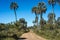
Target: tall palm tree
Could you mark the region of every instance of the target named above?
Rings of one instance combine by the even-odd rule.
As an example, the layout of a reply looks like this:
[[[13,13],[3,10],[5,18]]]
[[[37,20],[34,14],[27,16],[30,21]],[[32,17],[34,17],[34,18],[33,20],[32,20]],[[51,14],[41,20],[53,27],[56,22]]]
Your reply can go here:
[[[18,7],[17,3],[15,2],[11,2],[10,7],[10,8],[14,10],[15,17],[16,23],[17,21],[17,16],[16,11]]]
[[[42,18],[43,13],[45,13],[47,9],[45,3],[44,2],[40,2],[38,5],[38,11],[40,15],[40,24],[41,28],[43,24],[42,25],[43,21],[43,16]]]
[[[45,13],[47,9],[45,3],[44,2],[40,2],[38,5],[38,9],[40,16],[41,20],[42,18],[43,13]]]
[[[32,10],[33,13],[35,13],[36,18],[35,16],[35,21],[37,24],[38,27],[38,8],[37,7],[33,7]]]
[[[55,3],[56,5],[56,0],[48,0],[49,5],[53,6],[52,7],[52,13],[54,14],[54,9]],[[54,15],[53,16],[53,25],[55,23],[54,19]]]
[[[42,22],[43,18],[42,17],[43,13],[45,13],[47,9],[45,3],[44,2],[40,2],[37,7],[33,7],[32,11],[35,13],[36,17],[37,20],[37,15],[40,14],[40,21],[41,23],[40,24],[42,28]]]

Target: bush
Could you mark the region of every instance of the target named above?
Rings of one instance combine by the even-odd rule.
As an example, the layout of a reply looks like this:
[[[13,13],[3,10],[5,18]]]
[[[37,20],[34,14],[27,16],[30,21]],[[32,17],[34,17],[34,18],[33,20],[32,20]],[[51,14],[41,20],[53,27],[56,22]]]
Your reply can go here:
[[[3,40],[16,40],[13,38],[2,38],[4,39],[0,39]]]

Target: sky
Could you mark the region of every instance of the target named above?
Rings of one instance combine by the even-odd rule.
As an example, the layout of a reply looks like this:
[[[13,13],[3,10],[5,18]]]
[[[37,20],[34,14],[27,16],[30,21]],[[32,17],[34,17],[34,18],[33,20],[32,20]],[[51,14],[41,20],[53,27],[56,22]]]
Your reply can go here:
[[[15,20],[15,18],[14,11],[10,9],[10,3],[12,2],[16,2],[17,3],[19,7],[16,11],[17,15],[17,19],[20,20],[18,19],[23,18],[27,21],[28,25],[28,26],[32,26],[33,25],[32,21],[33,22],[34,19],[35,21],[35,15],[36,14],[32,13],[32,8],[36,6],[37,6],[40,1],[41,0],[0,0],[0,23],[8,23],[16,21]],[[46,13],[43,14],[43,18],[46,20],[48,20],[48,14],[52,11],[52,7],[48,4],[47,0],[43,0],[44,3],[45,1],[47,9]],[[60,5],[58,4],[56,4],[54,8],[54,11],[56,15],[56,20],[59,16],[60,17],[59,13],[60,15]],[[40,21],[40,18],[39,19]]]

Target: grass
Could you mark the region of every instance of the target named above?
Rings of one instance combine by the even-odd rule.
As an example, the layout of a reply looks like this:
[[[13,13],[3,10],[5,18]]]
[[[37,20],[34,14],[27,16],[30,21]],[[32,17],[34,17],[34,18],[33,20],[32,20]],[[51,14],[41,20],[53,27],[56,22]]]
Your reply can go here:
[[[13,38],[8,38],[10,37],[1,39],[2,40],[17,40]]]
[[[55,30],[57,29],[51,30],[44,29],[46,30],[41,30],[35,31],[34,29],[34,31],[36,34],[45,38],[48,40],[60,40],[60,30],[59,32],[60,29]]]

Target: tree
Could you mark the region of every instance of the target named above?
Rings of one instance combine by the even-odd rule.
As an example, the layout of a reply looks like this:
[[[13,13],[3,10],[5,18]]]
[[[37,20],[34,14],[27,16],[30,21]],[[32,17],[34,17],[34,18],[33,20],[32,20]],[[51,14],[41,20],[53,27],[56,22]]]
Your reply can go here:
[[[58,28],[60,28],[60,17],[58,17],[57,22]]]
[[[38,26],[38,8],[37,7],[33,7],[32,10],[33,14],[34,12],[36,17],[35,18],[35,23],[37,23],[37,28]]]
[[[53,6],[52,7],[52,12],[54,15],[54,7],[56,3],[56,0],[48,0],[49,5]],[[54,16],[53,14],[53,25],[55,23]]]
[[[37,14],[40,14],[40,22],[41,22],[40,26],[42,27],[43,23],[42,25],[43,20],[42,22],[43,18],[42,17],[43,13],[45,13],[47,9],[45,3],[44,2],[40,2],[40,4],[39,2],[37,7],[33,7],[33,10],[32,10],[36,15],[37,16]],[[38,19],[37,17],[35,18]]]
[[[51,30],[55,28],[56,28],[56,18],[55,20],[56,15],[53,13],[49,13],[48,16],[48,22],[47,23],[49,24],[46,24],[50,26],[49,27]],[[55,24],[53,26],[53,16],[54,14],[54,18]]]
[[[54,21],[56,16],[54,13],[49,13],[48,16],[48,22],[49,24],[53,24],[53,14],[54,16]]]
[[[14,11],[16,21],[17,23],[17,16],[16,11],[18,7],[17,3],[15,2],[11,2],[10,7],[10,9],[13,9]]]
[[[24,18],[20,18],[22,19],[19,19],[20,26],[19,27],[21,26],[21,30],[22,28],[25,32],[27,28],[27,23]]]
[[[40,15],[40,25],[42,28],[43,23],[42,25],[43,20],[43,16],[42,18],[43,13],[45,13],[47,9],[45,3],[44,2],[40,2],[38,5],[38,11]]]
[[[60,17],[58,17],[57,22],[60,22]]]
[[[0,31],[7,29],[4,27],[6,27],[4,23],[0,23]]]

